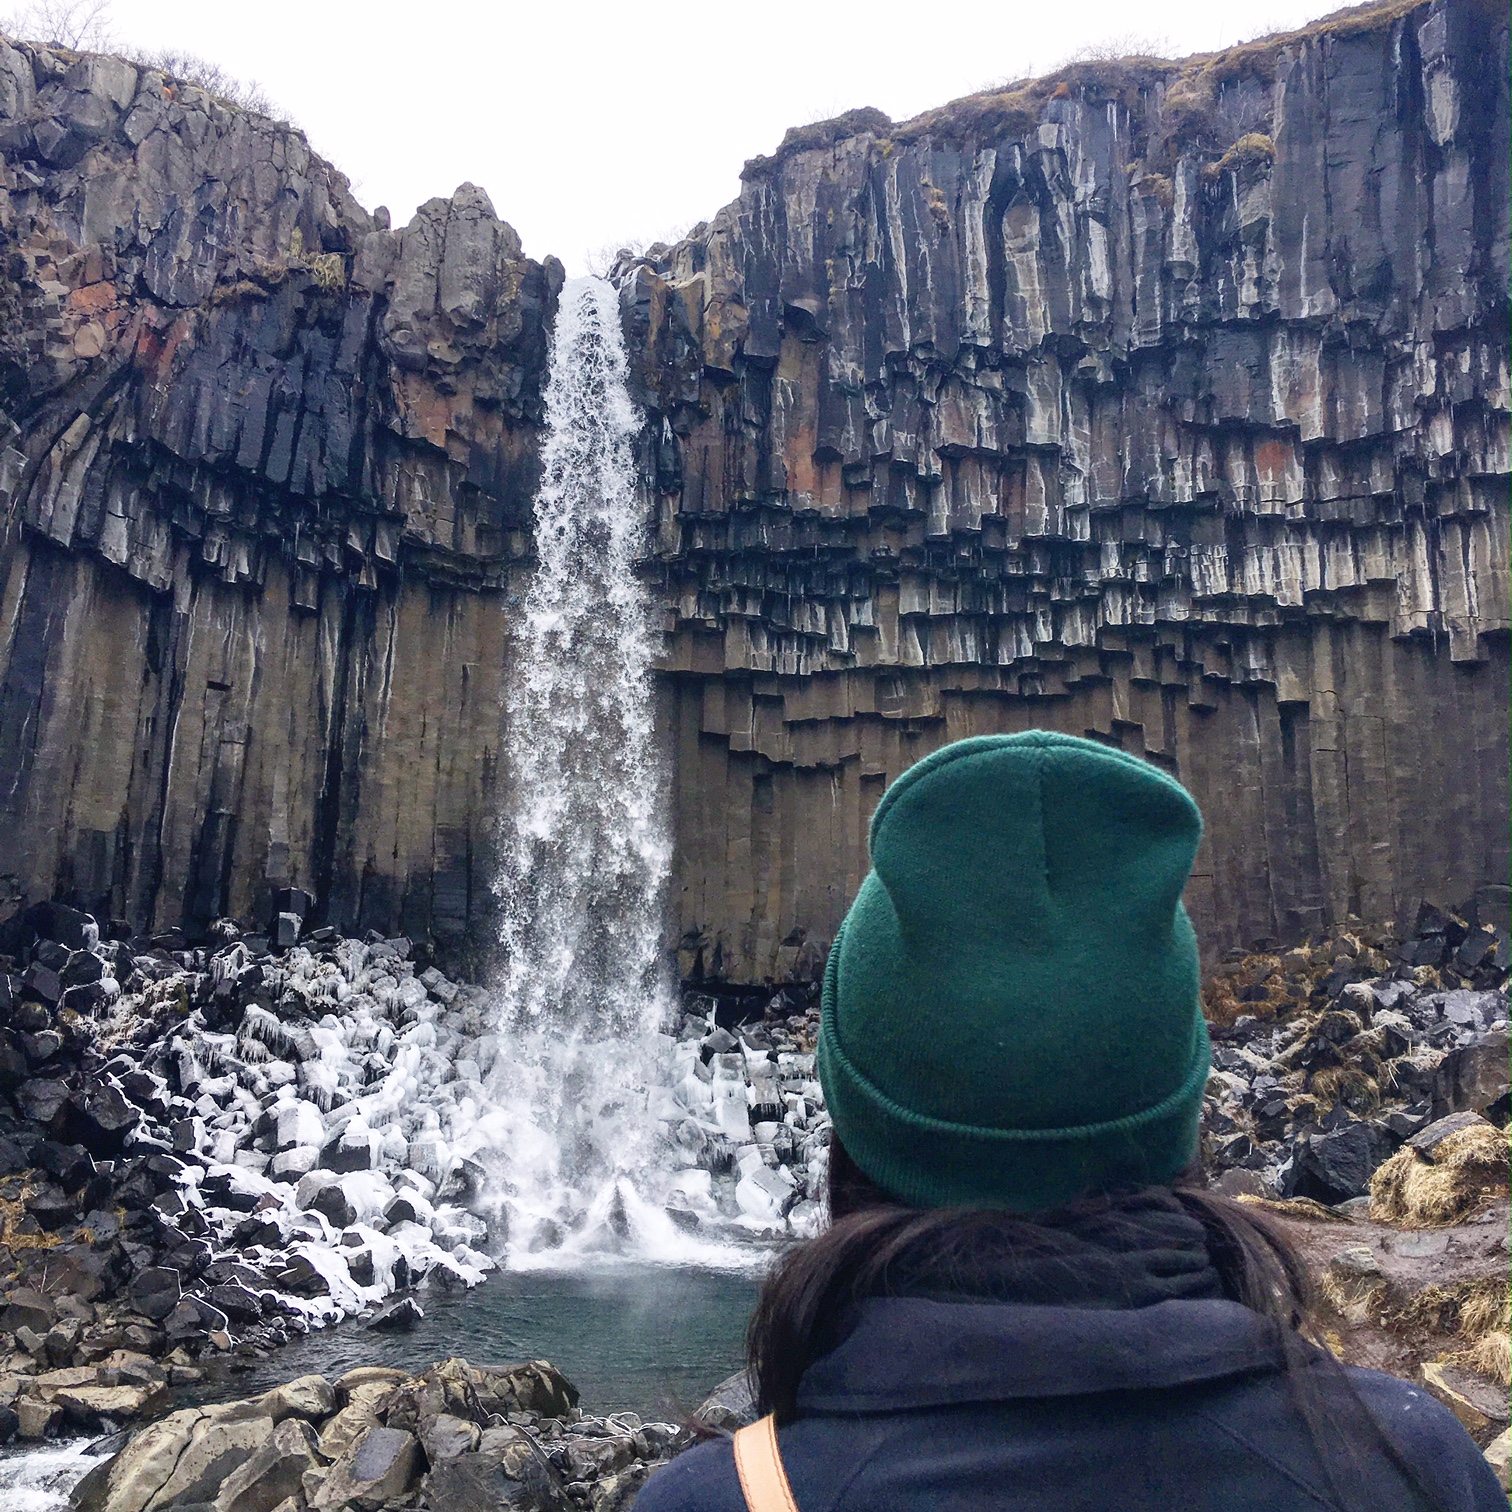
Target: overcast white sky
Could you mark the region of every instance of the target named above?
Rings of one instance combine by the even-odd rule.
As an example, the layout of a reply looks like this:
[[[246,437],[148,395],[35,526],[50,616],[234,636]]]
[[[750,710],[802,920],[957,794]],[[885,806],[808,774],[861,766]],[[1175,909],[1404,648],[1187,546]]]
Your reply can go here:
[[[602,248],[679,233],[735,197],[743,160],[774,149],[786,128],[868,104],[900,119],[995,82],[1048,71],[1084,45],[1133,37],[1163,42],[1173,57],[1226,45],[1332,11],[1338,0],[1264,0],[1260,9],[1201,0],[779,0],[649,6],[574,0],[488,3],[484,0],[266,0],[250,5],[208,0],[113,0],[109,22],[123,44],[193,51],[255,81],[306,131],[314,147],[349,176],[362,204],[387,204],[398,226],[420,203],[469,180],[483,187],[534,257],[555,253],[576,273]]]

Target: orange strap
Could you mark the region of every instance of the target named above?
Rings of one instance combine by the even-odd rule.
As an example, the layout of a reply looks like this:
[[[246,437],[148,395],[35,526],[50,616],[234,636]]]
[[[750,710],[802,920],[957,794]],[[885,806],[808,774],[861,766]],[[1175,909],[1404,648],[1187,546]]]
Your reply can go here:
[[[740,1429],[733,1436],[734,1459],[741,1488],[749,1512],[799,1512],[782,1461],[777,1441],[775,1418],[769,1414],[756,1422]]]

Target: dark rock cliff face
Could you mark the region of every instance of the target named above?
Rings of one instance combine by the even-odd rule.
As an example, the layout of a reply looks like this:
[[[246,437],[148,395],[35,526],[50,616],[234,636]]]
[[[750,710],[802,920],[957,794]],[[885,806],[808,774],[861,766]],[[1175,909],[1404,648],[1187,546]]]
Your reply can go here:
[[[792,134],[776,156],[747,164],[742,197],[684,242],[621,268],[648,408],[679,769],[678,896],[685,973],[750,979],[810,972],[865,871],[867,820],[887,781],[946,739],[1040,725],[1101,738],[1170,768],[1194,789],[1208,824],[1188,903],[1209,948],[1298,935],[1351,914],[1390,920],[1424,893],[1453,899],[1506,874],[1509,391],[1507,14],[1472,0],[1436,0],[1357,15],[1294,37],[1187,62],[1103,64],[959,103],[900,126],[869,110]]]
[[[1351,914],[1386,920],[1427,894],[1452,902],[1507,874],[1509,342],[1508,27],[1504,9],[1475,0],[1394,1],[1296,34],[1186,63],[1103,63],[953,104],[903,125],[866,110],[802,131],[747,167],[742,197],[684,242],[618,268],[645,431],[651,571],[667,613],[666,704],[677,765],[676,913],[685,975],[748,981],[811,977],[866,866],[865,824],[888,779],[948,738],[1038,725],[1091,734],[1161,762],[1194,788],[1209,823],[1189,903],[1210,948],[1300,935]],[[298,134],[116,60],[0,47],[0,447],[0,883],[15,898],[55,894],[157,926],[260,911],[270,885],[309,886],[332,922],[465,938],[484,906],[513,577],[527,568],[545,345],[561,270],[529,261],[477,189],[432,202],[401,232],[373,223]]]
[[[122,61],[0,44],[0,511],[0,887],[12,896],[64,893],[97,910],[159,927],[263,910],[269,886],[312,887],[333,918],[460,937],[488,889],[474,852],[489,826],[508,623],[500,604],[511,566],[527,552],[547,328],[561,271],[522,258],[518,238],[471,185],[426,205],[403,232],[373,222],[298,133]]]

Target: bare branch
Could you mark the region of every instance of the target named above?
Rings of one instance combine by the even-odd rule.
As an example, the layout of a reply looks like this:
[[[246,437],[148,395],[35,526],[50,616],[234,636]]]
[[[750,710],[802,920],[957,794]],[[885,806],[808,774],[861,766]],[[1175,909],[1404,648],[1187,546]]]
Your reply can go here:
[[[12,36],[74,51],[109,51],[115,43],[109,20],[111,0],[32,0],[29,4],[5,18],[0,29]]]

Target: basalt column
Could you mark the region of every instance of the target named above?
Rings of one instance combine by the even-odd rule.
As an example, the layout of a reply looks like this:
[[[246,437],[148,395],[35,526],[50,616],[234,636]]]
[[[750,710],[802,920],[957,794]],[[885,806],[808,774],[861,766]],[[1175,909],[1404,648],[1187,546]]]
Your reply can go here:
[[[562,270],[523,258],[518,238],[472,185],[425,205],[402,232],[366,212],[297,131],[120,60],[0,43],[0,919],[23,902],[61,894],[104,916],[194,932],[222,914],[263,920],[271,887],[309,888],[330,922],[467,941],[489,904],[509,592],[529,547],[547,333]]]
[[[885,785],[921,755],[958,736],[1041,726],[1097,737],[1161,763],[1193,788],[1209,825],[1188,901],[1208,949],[1301,935],[1351,914],[1390,920],[1425,894],[1452,902],[1508,873],[1508,33],[1505,9],[1471,0],[1385,6],[1210,58],[1091,65],[962,101],[901,125],[869,110],[790,134],[776,155],[747,164],[741,197],[684,241],[621,266],[655,489],[678,790],[675,883],[684,974],[747,981],[812,976],[865,869],[867,820]]]

